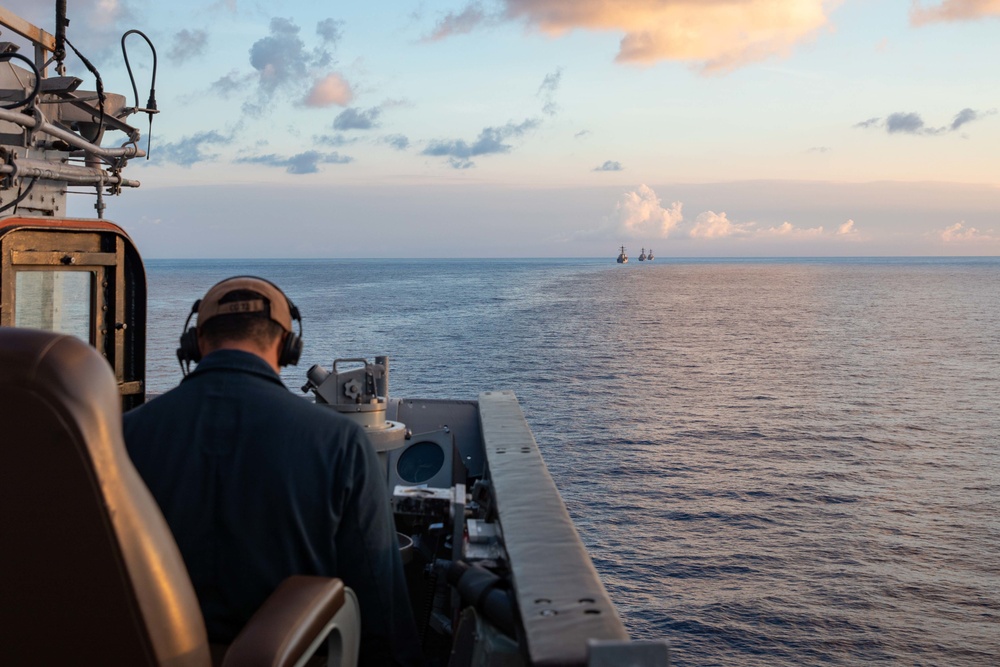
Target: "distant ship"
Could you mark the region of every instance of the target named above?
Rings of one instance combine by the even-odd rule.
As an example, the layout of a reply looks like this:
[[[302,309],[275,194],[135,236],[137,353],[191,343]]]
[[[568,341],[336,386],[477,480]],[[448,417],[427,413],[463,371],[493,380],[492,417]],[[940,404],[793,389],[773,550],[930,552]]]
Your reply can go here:
[[[653,251],[651,248],[650,250],[646,257],[647,260],[650,261],[654,260],[654,256]]]
[[[647,258],[645,251],[645,248],[643,247],[640,255],[638,259],[641,262],[646,260]]]
[[[625,250],[625,246],[621,246],[621,251],[617,259],[617,263],[623,264],[628,262],[628,257]]]

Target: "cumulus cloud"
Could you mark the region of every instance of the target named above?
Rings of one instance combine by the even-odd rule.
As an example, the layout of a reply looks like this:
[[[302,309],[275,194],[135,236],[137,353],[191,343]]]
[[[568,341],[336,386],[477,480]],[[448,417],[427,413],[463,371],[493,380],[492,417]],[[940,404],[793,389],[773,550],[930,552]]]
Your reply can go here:
[[[936,127],[927,126],[921,115],[914,112],[895,112],[890,114],[884,119],[876,117],[857,123],[854,127],[860,129],[883,129],[889,134],[905,134],[929,136],[934,136],[956,131],[971,122],[996,114],[996,109],[985,111],[977,111],[970,108],[965,108],[956,114],[950,124]]]
[[[948,227],[940,232],[940,236],[941,240],[947,243],[960,242],[989,242],[1000,241],[1000,237],[997,237],[992,230],[983,232],[973,227],[967,227],[963,221]]]
[[[157,146],[157,161],[163,163],[171,163],[189,167],[196,163],[215,160],[219,154],[211,152],[212,147],[232,145],[234,136],[224,134],[213,130],[198,133],[184,137],[174,142],[170,142]]]
[[[204,30],[197,29],[193,30],[183,29],[174,35],[172,45],[167,57],[179,63],[182,63],[205,54],[208,43],[208,33]]]
[[[334,105],[345,106],[351,102],[354,96],[351,86],[339,73],[331,73],[316,80],[311,89],[307,94],[303,102],[304,106],[321,108]]]
[[[261,88],[271,93],[288,82],[303,79],[308,69],[308,58],[303,41],[299,37],[300,27],[288,19],[276,17],[270,20],[270,34],[254,43],[250,50],[250,63],[258,73]]]
[[[757,229],[754,233],[758,235],[792,238],[808,238],[822,236],[825,229],[821,226],[813,228],[802,228],[794,226],[791,222],[785,221],[781,225]]]
[[[539,125],[539,121],[535,119],[526,119],[520,123],[508,122],[505,126],[484,128],[474,142],[469,143],[462,139],[454,140],[434,140],[422,151],[422,155],[448,157],[448,162],[454,169],[466,169],[475,166],[469,158],[485,155],[503,153],[509,153],[513,147],[510,143],[504,143],[513,138],[518,138]]]
[[[354,160],[350,157],[342,155],[336,152],[324,153],[318,151],[310,150],[288,157],[270,154],[237,158],[236,162],[242,163],[259,164],[276,167],[284,167],[287,173],[297,175],[317,173],[321,164],[345,164]]]
[[[766,237],[804,240],[824,236],[824,230],[822,226],[811,228],[804,228],[798,227],[787,221],[780,224],[768,227],[759,226],[756,222],[737,222],[730,219],[725,211],[717,213],[710,210],[697,215],[693,226],[689,231],[689,237],[693,239],[706,239],[710,240],[737,237],[752,237],[757,238]]]
[[[844,242],[856,233],[853,220],[847,221],[834,232],[827,232],[823,226],[807,228],[785,221],[780,224],[764,226],[754,221],[743,222],[733,219],[724,211],[707,210],[700,213],[692,220],[686,220],[683,214],[683,202],[675,201],[668,207],[664,207],[659,196],[647,184],[621,196],[615,206],[614,212],[606,218],[602,226],[590,232],[582,232],[583,236],[598,234],[609,237],[647,240],[671,238],[686,241],[716,242],[725,239],[762,240],[767,239],[789,243],[828,239],[832,242]]]
[[[555,94],[559,86],[562,75],[562,67],[554,72],[546,75],[536,94],[543,99],[543,112],[551,116],[556,114],[558,110],[558,106],[554,100]]]
[[[715,213],[714,211],[705,211],[697,216],[693,228],[689,231],[690,238],[711,239],[725,238],[735,236],[741,236],[749,234],[753,224],[736,224],[728,218],[726,212]]]
[[[1000,16],[1000,0],[943,0],[938,4],[925,7],[923,3],[917,0],[913,0],[910,15],[912,25],[922,25],[934,22],[973,20],[990,16]]]
[[[621,163],[617,161],[608,160],[601,165],[593,169],[593,171],[622,171],[623,167]]]
[[[787,54],[793,46],[813,35],[828,22],[827,9],[839,0],[715,0],[708,3],[689,0],[501,0],[499,12],[487,12],[479,2],[470,3],[462,12],[447,14],[437,25],[428,39],[439,39],[503,21],[519,22],[539,31],[556,36],[580,29],[622,34],[616,61],[649,64],[664,60],[687,61],[707,73],[725,71],[774,56]]]
[[[663,208],[660,199],[650,187],[644,184],[635,190],[624,193],[619,199],[611,219],[620,233],[630,238],[665,238],[683,221],[682,206],[681,202],[673,202],[669,208]]]
[[[302,30],[293,20],[275,16],[269,23],[269,34],[254,42],[249,51],[249,63],[253,70],[248,79],[256,84],[255,95],[244,103],[243,112],[252,115],[260,115],[267,110],[272,99],[279,95],[286,98],[299,99],[304,106],[321,108],[335,105],[346,106],[353,98],[352,88],[341,74],[328,71],[334,57],[328,48],[340,39],[341,23],[328,18],[318,22],[316,32],[322,43],[310,49],[301,37]],[[227,92],[245,89],[245,85],[239,88],[232,84],[243,83],[247,78],[236,72],[216,82],[214,89]]]
[[[368,109],[347,108],[334,119],[333,128],[341,131],[354,129],[365,130],[378,127],[378,119],[381,114],[381,108],[376,106]]]
[[[855,235],[859,233],[855,225],[854,219],[850,219],[838,227],[836,234],[840,236],[844,236]]]

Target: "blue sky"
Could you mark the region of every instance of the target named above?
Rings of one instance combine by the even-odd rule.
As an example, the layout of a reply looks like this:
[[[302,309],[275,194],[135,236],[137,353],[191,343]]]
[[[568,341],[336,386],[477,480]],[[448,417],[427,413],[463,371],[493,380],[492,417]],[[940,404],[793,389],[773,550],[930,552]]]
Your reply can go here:
[[[1000,0],[715,0],[528,0],[352,3],[219,1],[69,0],[69,39],[100,68],[106,89],[132,95],[117,43],[122,32],[135,27],[149,34],[159,53],[151,161],[133,162],[126,173],[144,185],[110,202],[108,216],[125,226],[148,257],[614,256],[618,246],[655,248],[657,256],[992,255],[1000,253],[1000,97],[998,93]],[[142,103],[149,89],[148,51],[140,38],[128,39]],[[51,10],[35,0],[3,3],[51,32]],[[92,86],[92,77],[73,61],[70,70]],[[75,213],[90,216],[89,201],[78,199]]]

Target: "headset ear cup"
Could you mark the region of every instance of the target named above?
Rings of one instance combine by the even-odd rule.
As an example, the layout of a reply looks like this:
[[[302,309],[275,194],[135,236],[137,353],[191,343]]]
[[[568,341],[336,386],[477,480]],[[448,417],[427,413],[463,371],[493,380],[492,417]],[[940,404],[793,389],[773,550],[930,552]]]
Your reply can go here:
[[[201,361],[201,354],[198,342],[197,328],[191,326],[187,331],[183,333],[180,339],[180,346],[178,350],[178,357],[183,361],[187,361],[197,363]]]
[[[279,360],[279,366],[297,365],[302,353],[303,343],[302,338],[293,333],[289,333],[285,336],[285,340]]]

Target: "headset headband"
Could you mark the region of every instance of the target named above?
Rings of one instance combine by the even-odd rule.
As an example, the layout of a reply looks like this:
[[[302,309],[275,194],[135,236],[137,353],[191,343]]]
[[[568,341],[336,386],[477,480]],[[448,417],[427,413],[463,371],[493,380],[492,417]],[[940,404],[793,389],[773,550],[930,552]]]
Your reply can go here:
[[[210,288],[197,306],[197,327],[200,331],[203,324],[212,318],[220,315],[250,313],[265,313],[286,332],[291,333],[293,315],[288,298],[274,285],[266,280],[247,276],[240,276],[224,280]],[[266,298],[269,304],[259,299],[252,299],[219,303],[226,295],[239,290],[247,290],[257,293]]]

